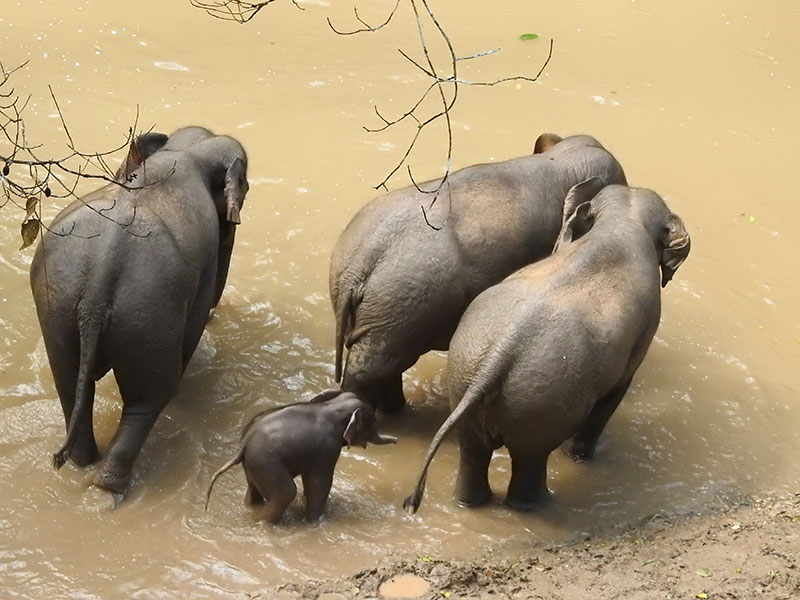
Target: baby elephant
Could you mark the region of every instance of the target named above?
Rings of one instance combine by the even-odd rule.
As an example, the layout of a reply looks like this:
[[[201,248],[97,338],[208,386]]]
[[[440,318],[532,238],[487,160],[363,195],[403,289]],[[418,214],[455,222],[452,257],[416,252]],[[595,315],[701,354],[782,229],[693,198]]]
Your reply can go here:
[[[236,456],[213,475],[206,497],[206,510],[214,483],[220,475],[238,463],[242,462],[248,486],[244,502],[258,510],[258,518],[276,524],[298,493],[293,479],[301,474],[306,501],[306,519],[313,522],[321,517],[331,488],[335,466],[343,446],[360,445],[365,448],[368,442],[375,444],[396,443],[396,437],[383,435],[377,432],[374,410],[371,405],[361,400],[353,394],[339,390],[326,390],[308,402],[292,404],[268,410],[255,416],[243,430],[240,449]]]

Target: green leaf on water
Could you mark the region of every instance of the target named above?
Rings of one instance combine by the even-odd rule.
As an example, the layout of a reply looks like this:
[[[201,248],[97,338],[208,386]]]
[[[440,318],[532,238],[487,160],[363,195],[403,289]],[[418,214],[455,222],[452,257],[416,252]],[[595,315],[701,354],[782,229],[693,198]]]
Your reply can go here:
[[[520,40],[524,41],[538,39],[539,35],[535,33],[525,33],[519,36]]]

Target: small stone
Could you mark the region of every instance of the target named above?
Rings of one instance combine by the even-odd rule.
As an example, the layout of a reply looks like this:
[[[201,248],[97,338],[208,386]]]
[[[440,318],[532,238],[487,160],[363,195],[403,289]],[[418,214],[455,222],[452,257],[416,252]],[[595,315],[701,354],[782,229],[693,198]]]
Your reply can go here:
[[[412,574],[400,574],[381,584],[379,588],[379,593],[386,598],[418,598],[424,595],[430,588],[430,584],[424,579]]]
[[[327,592],[318,596],[317,600],[348,600],[348,598],[342,594],[333,592]]]

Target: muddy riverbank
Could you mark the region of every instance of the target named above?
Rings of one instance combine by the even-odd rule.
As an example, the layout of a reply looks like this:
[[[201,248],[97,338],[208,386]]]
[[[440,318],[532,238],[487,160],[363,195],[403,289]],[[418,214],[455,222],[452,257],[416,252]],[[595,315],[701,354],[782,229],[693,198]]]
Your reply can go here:
[[[508,557],[496,552],[472,560],[444,560],[426,555],[410,560],[395,560],[369,567],[342,579],[287,584],[249,598],[290,600],[301,599],[347,600],[410,597],[432,600],[448,599],[512,600],[623,599],[627,600],[676,599],[749,599],[762,597],[778,600],[800,597],[800,492],[795,494],[722,501],[705,515],[652,515],[624,531],[555,544],[542,544],[519,556]]]

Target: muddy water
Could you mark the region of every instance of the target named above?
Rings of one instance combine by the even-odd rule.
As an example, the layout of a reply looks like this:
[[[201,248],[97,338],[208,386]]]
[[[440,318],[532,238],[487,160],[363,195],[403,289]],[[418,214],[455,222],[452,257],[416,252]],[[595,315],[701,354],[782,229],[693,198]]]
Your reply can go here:
[[[547,37],[555,40],[554,58],[540,83],[462,88],[454,116],[455,167],[527,154],[540,131],[593,133],[623,162],[631,183],[657,189],[687,224],[693,237],[693,253],[665,291],[662,326],[634,385],[611,423],[592,465],[575,465],[555,452],[550,463],[551,506],[533,516],[512,513],[497,503],[481,510],[458,510],[450,500],[456,456],[455,443],[445,444],[433,465],[426,497],[418,516],[406,517],[398,505],[411,487],[428,440],[447,413],[443,355],[425,357],[405,381],[412,405],[400,419],[383,421],[383,429],[402,438],[397,446],[343,452],[325,522],[315,528],[304,525],[297,506],[279,528],[253,522],[241,503],[245,485],[239,469],[225,475],[205,513],[201,501],[210,474],[233,453],[240,426],[258,409],[302,398],[332,384],[333,323],[327,292],[327,261],[337,234],[401,157],[413,128],[369,135],[361,125],[377,126],[373,105],[392,115],[404,111],[424,89],[426,80],[395,52],[399,46],[419,57],[412,21],[404,8],[393,27],[373,36],[336,37],[324,21],[329,16],[342,28],[353,25],[351,7],[326,2],[274,3],[246,27],[222,23],[181,2],[112,3],[69,1],[3,3],[0,25],[3,64],[31,63],[15,77],[17,92],[33,95],[26,115],[28,139],[44,144],[43,154],[63,154],[65,140],[46,87],[51,83],[79,148],[107,149],[121,142],[139,107],[139,128],[166,131],[196,123],[237,136],[250,151],[250,189],[226,294],[186,374],[177,398],[163,414],[137,463],[135,482],[124,503],[112,511],[104,495],[88,486],[92,474],[69,465],[55,474],[48,459],[63,438],[63,422],[30,299],[27,272],[32,250],[18,252],[20,211],[7,205],[0,213],[0,583],[6,597],[42,598],[183,597],[233,598],[275,583],[354,571],[393,555],[459,556],[520,551],[536,543],[629,525],[655,512],[702,511],[724,496],[797,487],[800,470],[800,325],[795,313],[800,297],[796,147],[800,77],[799,9],[795,2],[714,1],[508,2],[488,13],[486,3],[442,1],[432,3],[462,56],[501,46],[499,54],[460,64],[462,77],[474,81],[535,72],[546,54]],[[444,165],[444,131],[427,132],[411,158],[417,178],[437,176]],[[120,410],[113,378],[98,385],[94,424],[101,444],[109,440]],[[509,473],[509,460],[501,452],[493,462],[491,484],[502,492]],[[362,17],[376,22],[392,3],[362,6]],[[409,183],[402,173],[389,182],[393,189]],[[525,32],[540,33],[538,41],[518,41]]]

